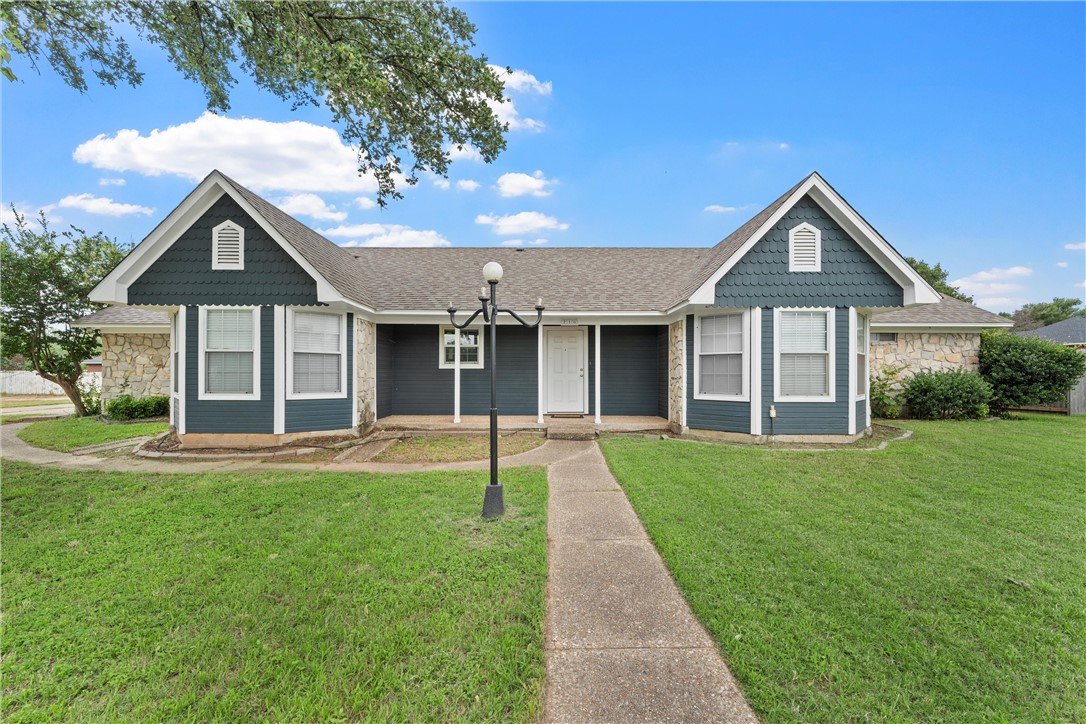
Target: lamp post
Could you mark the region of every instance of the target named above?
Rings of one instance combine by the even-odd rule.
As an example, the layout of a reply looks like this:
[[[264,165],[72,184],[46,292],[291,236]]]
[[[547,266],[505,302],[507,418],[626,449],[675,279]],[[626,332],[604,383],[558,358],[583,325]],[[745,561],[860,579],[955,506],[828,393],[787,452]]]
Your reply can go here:
[[[535,328],[540,324],[544,309],[541,298],[536,304],[537,318],[534,323],[529,323],[512,310],[498,307],[496,297],[496,288],[503,275],[503,268],[496,262],[488,262],[483,269],[483,277],[489,285],[489,298],[484,294],[479,297],[481,308],[473,312],[464,323],[458,325],[455,319],[457,309],[451,305],[447,310],[452,325],[458,330],[466,329],[481,313],[484,321],[489,327],[490,371],[490,482],[486,489],[483,508],[483,518],[501,517],[504,513],[503,489],[498,480],[498,452],[497,447],[498,435],[496,385],[497,366],[496,341],[497,315],[501,312],[509,314],[521,324],[529,328]]]

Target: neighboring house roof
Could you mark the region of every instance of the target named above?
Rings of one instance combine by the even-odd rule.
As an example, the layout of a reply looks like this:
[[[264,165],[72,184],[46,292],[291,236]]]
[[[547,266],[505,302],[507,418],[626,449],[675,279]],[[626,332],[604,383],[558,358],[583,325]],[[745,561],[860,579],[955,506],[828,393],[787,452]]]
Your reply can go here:
[[[871,319],[871,328],[948,327],[984,328],[1005,327],[1014,326],[1011,320],[952,297],[943,296],[939,303],[915,305],[898,310],[874,314]]]
[[[1033,336],[1067,345],[1077,345],[1086,344],[1086,316],[1074,316],[1065,320],[1040,328],[1015,332],[1021,336]]]
[[[96,329],[111,328],[130,328],[169,327],[169,317],[166,311],[150,310],[135,307],[117,306],[102,309],[72,321],[71,326],[75,327]]]
[[[102,365],[102,358],[101,354],[96,356],[88,359],[82,362],[83,365]]]

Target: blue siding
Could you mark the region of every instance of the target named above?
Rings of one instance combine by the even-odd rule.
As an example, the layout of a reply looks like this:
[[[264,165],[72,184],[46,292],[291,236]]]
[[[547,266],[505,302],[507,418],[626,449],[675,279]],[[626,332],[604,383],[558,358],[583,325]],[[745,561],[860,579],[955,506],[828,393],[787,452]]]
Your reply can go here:
[[[902,306],[903,290],[811,197],[805,196],[717,283],[715,306],[728,307],[848,306],[877,307]],[[822,231],[822,271],[815,273],[789,273],[788,268],[788,230],[806,221]]]
[[[315,305],[317,301],[315,282],[272,238],[228,196],[224,195],[199,219],[195,222],[128,289],[128,304],[266,305],[270,304]],[[244,270],[212,270],[212,229],[227,219],[244,226]]]
[[[669,406],[668,391],[669,355],[668,336],[668,325],[657,326],[657,358],[658,372],[657,387],[658,391],[657,398],[657,408],[656,415],[667,419]]]
[[[354,315],[347,314],[347,337],[346,342],[347,394],[345,398],[321,400],[285,400],[285,432],[290,433],[294,432],[347,429],[355,426],[352,419],[354,386]],[[285,329],[280,332],[285,335]]]
[[[197,307],[188,307],[186,314],[186,428],[186,433],[273,433],[274,343],[274,316],[272,307],[260,307],[260,381],[261,399],[252,401],[224,400],[199,400],[198,364],[199,350],[199,311]]]
[[[866,400],[859,400],[855,402],[856,408],[856,432],[863,432],[869,425],[867,418],[867,404]]]
[[[744,433],[750,433],[750,403],[712,400],[694,400],[695,381],[694,376],[694,315],[688,315],[686,320],[687,408],[687,426],[692,429],[697,429]]]
[[[386,324],[378,324],[376,336],[376,410],[378,419],[391,415],[394,393],[395,383],[394,348],[395,350],[394,328]]]
[[[499,414],[536,416],[538,410],[538,329],[498,325],[497,331],[497,401]],[[490,368],[489,329],[483,328],[486,335],[484,369],[461,369],[461,415],[489,415],[490,405]],[[436,330],[434,336],[435,347],[433,356],[435,367],[438,359],[437,344],[438,340]]]
[[[660,400],[659,326],[602,326],[601,334],[601,415],[658,415]]]
[[[763,434],[792,434],[797,435],[828,434],[843,435],[848,433],[849,376],[848,371],[849,350],[848,319],[848,308],[837,307],[835,314],[835,379],[836,401],[831,403],[811,402],[774,402],[774,335],[773,330],[774,318],[773,309],[763,309],[763,335],[762,339],[763,355],[762,382],[763,386]],[[777,416],[771,423],[768,407],[772,404],[776,406]]]
[[[438,325],[383,325],[388,335],[385,344],[378,347],[378,376],[385,367],[391,367],[391,389],[384,386],[385,397],[379,397],[378,406],[379,414],[383,417],[390,415],[443,415],[452,416],[454,409],[454,388],[453,369],[439,369],[438,343]],[[383,359],[385,350],[389,352],[388,359]]]

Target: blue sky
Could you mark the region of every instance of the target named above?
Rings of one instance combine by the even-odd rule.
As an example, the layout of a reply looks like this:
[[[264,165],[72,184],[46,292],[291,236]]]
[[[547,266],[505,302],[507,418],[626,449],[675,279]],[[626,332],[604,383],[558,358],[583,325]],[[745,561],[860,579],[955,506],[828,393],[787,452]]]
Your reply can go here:
[[[92,86],[84,96],[64,86],[47,67],[38,75],[15,59],[22,82],[2,84],[2,204],[33,212],[44,207],[51,219],[137,243],[215,166],[342,244],[617,246],[712,246],[812,170],[817,170],[902,253],[942,264],[979,303],[998,312],[1056,296],[1086,297],[1086,4],[1063,4],[773,4],[469,3],[462,6],[478,27],[477,46],[495,64],[514,68],[503,113],[514,122],[507,151],[491,166],[466,157],[455,162],[447,185],[427,177],[384,210],[372,205],[372,183],[354,178],[350,150],[342,147],[321,109],[296,111],[242,79],[224,117],[207,116],[201,90],[171,69],[160,50],[136,43],[137,59],[147,78],[139,89]]]

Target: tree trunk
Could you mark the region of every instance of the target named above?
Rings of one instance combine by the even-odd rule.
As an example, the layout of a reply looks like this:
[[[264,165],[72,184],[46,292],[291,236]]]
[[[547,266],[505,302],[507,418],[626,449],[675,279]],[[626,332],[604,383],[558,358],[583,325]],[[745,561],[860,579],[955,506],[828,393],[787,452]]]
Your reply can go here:
[[[75,407],[75,416],[80,417],[87,416],[88,413],[80,395],[79,391],[74,383],[62,377],[58,377],[52,380],[62,388]]]

